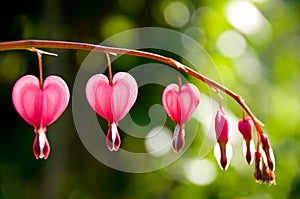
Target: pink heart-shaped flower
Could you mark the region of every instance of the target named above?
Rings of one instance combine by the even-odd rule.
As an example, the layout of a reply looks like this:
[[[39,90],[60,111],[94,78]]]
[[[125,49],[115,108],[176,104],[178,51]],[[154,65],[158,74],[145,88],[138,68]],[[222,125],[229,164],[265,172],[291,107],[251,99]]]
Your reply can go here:
[[[41,89],[39,80],[34,76],[30,75],[26,75],[18,80],[13,87],[12,96],[13,103],[17,111],[25,121],[34,126],[34,131],[36,135],[33,146],[33,150],[34,154],[37,159],[42,158],[47,159],[49,155],[50,151],[50,146],[46,136],[46,127],[54,122],[63,112],[67,106],[69,101],[69,91],[67,85],[64,80],[57,76],[50,76],[46,78],[43,84],[43,86]]]
[[[117,151],[121,144],[121,140],[117,129],[118,121],[122,119],[129,111],[131,109],[137,98],[138,88],[137,84],[135,80],[129,73],[123,72],[119,72],[114,75],[112,80],[112,84],[109,84],[109,80],[105,75],[101,74],[97,74],[91,77],[88,81],[86,85],[86,96],[89,103],[92,108],[102,117],[109,121],[109,128],[108,132],[106,136],[106,143],[109,150],[113,151],[113,150]]]
[[[26,121],[37,128],[41,127],[45,127],[49,125],[55,121],[63,112],[67,106],[69,101],[69,91],[67,86],[63,79],[57,76],[49,76],[45,79],[42,90],[39,85],[39,80],[34,76],[30,75],[26,75],[18,80],[15,84],[12,93],[12,97],[13,103],[17,111],[22,117]]]
[[[166,87],[163,93],[162,99],[164,108],[173,121],[175,121],[177,124],[174,130],[174,133],[172,141],[172,145],[173,151],[177,153],[181,152],[184,146],[185,142],[184,138],[185,134],[185,123],[188,121],[200,102],[200,93],[196,86],[192,84],[188,83],[183,86],[180,89],[179,86],[175,84],[171,84]]]
[[[178,124],[186,123],[190,118],[193,113],[197,107],[200,101],[200,93],[196,86],[192,84],[188,83],[189,84],[185,84],[180,90],[177,84],[171,84],[166,87],[163,93],[162,101],[165,109],[168,114],[172,119],[174,121]]]
[[[88,81],[86,85],[86,96],[89,103],[94,110],[102,117],[111,122],[116,122],[122,119],[129,111],[131,109],[137,98],[138,88],[137,84],[135,80],[129,73],[123,72],[117,72],[113,78],[112,85],[109,84],[109,80],[105,75],[101,74],[97,74],[91,77]]]

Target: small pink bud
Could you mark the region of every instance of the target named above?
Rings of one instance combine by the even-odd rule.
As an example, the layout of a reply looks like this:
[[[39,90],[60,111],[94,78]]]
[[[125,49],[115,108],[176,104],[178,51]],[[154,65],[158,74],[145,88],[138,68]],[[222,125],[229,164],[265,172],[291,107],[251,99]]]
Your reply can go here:
[[[229,139],[229,124],[228,119],[226,114],[222,108],[218,109],[215,119],[215,129],[217,141],[220,143],[227,143]]]
[[[217,159],[222,169],[225,170],[227,169],[232,156],[232,148],[230,144],[228,144],[229,136],[229,124],[228,119],[226,114],[222,108],[219,108],[216,115],[215,120],[215,129],[217,141],[218,143],[215,147],[215,156]],[[219,150],[218,148],[217,146],[219,146]]]
[[[254,148],[252,139],[253,135],[253,128],[254,124],[251,118],[250,117],[246,117],[238,122],[238,128],[241,134],[242,134],[245,141],[245,146],[246,150],[244,150],[245,152],[246,159],[249,165],[250,163],[251,165],[253,158],[253,148]]]
[[[251,118],[250,117],[246,117],[246,118],[239,121],[238,124],[238,128],[240,132],[243,136],[245,140],[251,140],[253,135],[253,128],[254,124]]]
[[[268,136],[266,134],[262,134],[261,137],[262,147],[265,153],[266,154],[268,167],[273,171],[275,170],[275,160],[272,148],[271,148]]]

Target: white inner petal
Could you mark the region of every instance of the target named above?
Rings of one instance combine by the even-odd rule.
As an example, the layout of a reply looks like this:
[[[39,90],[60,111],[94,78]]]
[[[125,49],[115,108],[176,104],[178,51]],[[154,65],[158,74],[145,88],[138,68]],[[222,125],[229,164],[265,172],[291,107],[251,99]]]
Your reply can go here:
[[[42,158],[44,157],[43,151],[45,144],[46,140],[46,136],[44,131],[43,128],[40,128],[38,131],[39,137],[39,141],[40,153],[39,157]]]
[[[112,139],[113,149],[115,148],[115,142],[117,134],[117,127],[115,123],[112,123],[111,128],[112,135]]]

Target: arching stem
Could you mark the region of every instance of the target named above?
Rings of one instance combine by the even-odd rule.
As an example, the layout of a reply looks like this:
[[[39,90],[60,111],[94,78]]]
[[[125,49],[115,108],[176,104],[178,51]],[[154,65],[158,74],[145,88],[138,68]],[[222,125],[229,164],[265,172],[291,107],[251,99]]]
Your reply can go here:
[[[20,40],[18,41],[0,42],[0,51],[15,50],[31,50],[32,52],[33,47],[38,48],[49,48],[68,49],[85,50],[116,54],[124,54],[141,57],[147,58],[159,61],[166,64],[174,67],[191,75],[200,80],[213,89],[217,89],[224,92],[236,101],[242,108],[251,118],[253,121],[258,133],[263,135],[263,131],[262,129],[263,123],[258,120],[244,101],[240,95],[238,95],[229,89],[222,85],[212,80],[201,74],[181,63],[171,58],[156,54],[143,51],[123,48],[118,48],[77,42],[56,41],[48,40]]]

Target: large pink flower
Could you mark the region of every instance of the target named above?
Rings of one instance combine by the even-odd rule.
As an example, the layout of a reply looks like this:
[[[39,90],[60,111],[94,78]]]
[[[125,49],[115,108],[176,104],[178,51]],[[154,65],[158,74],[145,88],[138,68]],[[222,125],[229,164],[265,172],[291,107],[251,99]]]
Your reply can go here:
[[[136,82],[134,78],[128,73],[124,72],[119,72],[114,75],[111,85],[106,75],[101,74],[97,74],[91,77],[88,81],[86,85],[86,96],[89,103],[92,108],[102,117],[106,119],[109,123],[109,129],[107,135],[106,143],[108,147],[111,151],[118,150],[121,143],[121,140],[117,129],[118,123],[129,111],[131,109],[137,98],[138,91],[138,87]]]
[[[46,135],[46,127],[54,122],[63,112],[67,106],[69,101],[69,91],[67,85],[64,80],[59,77],[54,75],[47,77],[43,84],[43,88],[40,88],[40,84],[38,79],[34,76],[30,75],[26,75],[18,80],[13,87],[12,96],[13,103],[17,111],[25,121],[35,127],[34,131],[36,135],[33,147],[34,154],[37,159],[42,158],[47,159],[49,155],[50,151],[50,147]]]
[[[177,84],[171,84],[166,87],[163,93],[162,99],[163,105],[166,111],[173,121],[175,121],[177,125],[176,125],[172,142],[172,147],[175,152],[179,152],[183,149],[184,145],[184,136],[185,132],[184,128],[184,124],[188,121],[200,102],[200,93],[196,86],[189,83],[184,85],[180,89]]]

